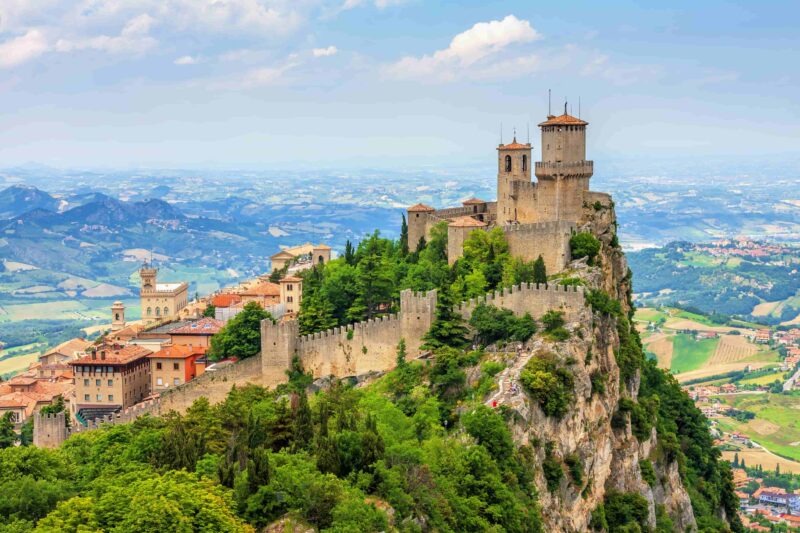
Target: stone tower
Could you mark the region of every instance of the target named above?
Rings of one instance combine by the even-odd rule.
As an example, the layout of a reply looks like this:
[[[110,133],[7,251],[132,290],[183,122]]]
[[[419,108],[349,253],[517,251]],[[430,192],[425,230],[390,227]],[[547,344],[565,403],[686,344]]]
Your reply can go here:
[[[120,330],[124,328],[126,324],[125,315],[125,307],[123,301],[115,301],[112,305],[111,309],[112,313],[112,325],[111,330],[116,331]]]
[[[548,116],[546,121],[539,124],[542,134],[542,161],[535,164],[535,172],[538,182],[538,204],[541,220],[569,221],[576,222],[580,219],[583,203],[584,193],[589,191],[589,181],[593,173],[593,162],[585,160],[586,150],[586,130],[587,122],[567,114],[566,110],[562,116]]]
[[[66,427],[65,412],[62,411],[54,414],[46,414],[34,413],[33,436],[33,443],[36,447],[45,448],[56,448],[67,439],[67,431]]]
[[[152,268],[149,264],[145,263],[139,271],[141,280],[141,292],[148,292],[156,290],[157,276],[157,268]]]
[[[518,221],[517,202],[517,190],[521,184],[531,186],[531,143],[522,144],[517,142],[515,136],[511,144],[500,144],[497,149],[498,153],[497,198],[497,221],[499,225],[505,225],[509,223]]]

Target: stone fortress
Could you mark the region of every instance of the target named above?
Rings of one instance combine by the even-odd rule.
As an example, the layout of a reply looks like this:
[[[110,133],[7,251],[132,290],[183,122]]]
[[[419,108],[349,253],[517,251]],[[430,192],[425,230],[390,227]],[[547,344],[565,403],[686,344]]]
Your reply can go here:
[[[561,271],[569,261],[569,239],[581,217],[584,205],[589,204],[607,195],[589,192],[589,181],[593,173],[593,162],[586,160],[586,122],[565,112],[562,116],[549,115],[540,125],[541,133],[542,161],[532,164],[532,145],[519,143],[514,137],[512,143],[498,145],[497,200],[492,202],[475,199],[466,200],[462,206],[437,210],[423,204],[417,204],[408,208],[408,238],[410,247],[415,248],[421,239],[428,237],[433,226],[443,221],[448,223],[448,258],[451,265],[461,256],[463,242],[473,230],[500,227],[506,235],[512,255],[530,262],[542,255],[549,273]],[[538,182],[532,183],[532,166]]]
[[[428,237],[434,225],[445,221],[448,228],[448,260],[451,265],[463,254],[463,242],[474,230],[488,230],[499,226],[505,233],[511,255],[531,262],[542,255],[549,274],[562,272],[571,261],[569,241],[582,219],[584,208],[597,202],[609,203],[608,194],[589,192],[589,181],[593,172],[593,163],[585,159],[586,129],[588,123],[565,112],[562,116],[549,115],[540,125],[542,136],[542,161],[534,164],[537,183],[532,183],[531,144],[512,143],[498,145],[497,201],[491,202],[475,199],[465,201],[463,206],[438,210],[420,203],[408,208],[408,234],[411,247]],[[342,377],[393,368],[399,340],[406,340],[408,358],[420,357],[422,338],[433,323],[436,305],[436,291],[418,294],[408,290],[401,292],[400,313],[300,337],[298,323],[292,320],[274,324],[270,321],[262,321],[261,332],[263,380],[267,384],[284,382],[292,357],[298,356],[304,367],[316,377],[333,376]],[[582,287],[522,284],[486,295],[479,300],[511,310],[520,316],[527,312],[537,318],[549,310],[561,310],[569,320],[586,307]],[[467,320],[478,301],[470,301],[457,309]]]

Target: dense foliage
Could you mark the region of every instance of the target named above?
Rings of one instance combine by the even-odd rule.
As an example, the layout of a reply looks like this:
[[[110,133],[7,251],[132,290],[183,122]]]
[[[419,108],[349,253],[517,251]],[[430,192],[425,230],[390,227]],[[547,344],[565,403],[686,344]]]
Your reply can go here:
[[[511,310],[498,308],[494,306],[481,303],[472,312],[469,324],[476,332],[478,342],[485,346],[501,341],[509,341],[526,342],[536,331],[536,323],[528,313],[521,317],[517,317]]]
[[[233,390],[225,401],[213,407],[201,398],[183,415],[173,414],[160,418],[143,417],[133,423],[75,435],[56,451],[19,447],[0,450],[0,493],[13,496],[0,501],[0,531],[164,531],[251,531],[288,516],[325,531],[386,531],[390,518],[385,509],[394,509],[393,522],[400,531],[419,531],[421,522],[437,531],[542,531],[533,480],[536,467],[531,449],[514,447],[506,421],[498,411],[482,406],[480,398],[465,410],[457,409],[473,392],[463,379],[467,367],[478,367],[482,354],[443,348],[434,365],[405,361],[404,345],[398,347],[398,368],[367,389],[353,389],[338,383],[308,398],[304,392],[308,379],[302,372],[294,372],[290,383],[273,392],[253,385]]]
[[[549,353],[540,353],[530,359],[520,374],[520,381],[528,392],[539,404],[545,414],[559,418],[564,416],[568,410],[574,398],[574,378],[570,370],[559,365],[557,358]]]
[[[360,242],[357,248],[350,246],[344,255],[325,264],[304,272],[304,292],[299,319],[300,330],[303,335],[397,311],[400,291],[407,289],[418,291],[439,290],[439,298],[449,298],[452,303],[483,295],[492,290],[525,282],[547,281],[543,262],[526,262],[511,256],[502,230],[473,231],[464,243],[464,255],[450,267],[447,261],[447,222],[433,226],[428,240],[410,252],[401,234],[401,241],[382,238],[377,232]]]
[[[211,347],[209,354],[212,359],[218,360],[230,357],[235,357],[240,359],[254,356],[260,352],[261,346],[260,342],[261,336],[261,321],[273,318],[268,312],[263,310],[256,302],[248,302],[238,314],[230,320],[226,324],[219,332],[211,338]]]
[[[572,259],[577,259],[587,257],[589,264],[593,264],[595,258],[599,252],[601,247],[600,241],[592,234],[588,232],[582,232],[572,235],[569,241]]]

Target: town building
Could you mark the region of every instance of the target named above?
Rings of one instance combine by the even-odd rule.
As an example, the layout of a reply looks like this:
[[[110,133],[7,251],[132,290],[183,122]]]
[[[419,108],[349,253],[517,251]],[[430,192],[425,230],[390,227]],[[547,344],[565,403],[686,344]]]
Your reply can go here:
[[[280,280],[280,302],[284,307],[286,315],[291,316],[296,316],[300,310],[300,305],[302,298],[302,293],[303,279],[296,276],[287,276]]]
[[[89,355],[70,363],[75,375],[75,408],[77,418],[83,421],[107,415],[128,407],[144,399],[150,392],[150,364],[147,356],[153,352],[141,346],[133,345],[124,346],[105,344],[92,349]]]
[[[179,312],[188,304],[188,286],[187,282],[157,283],[158,270],[146,264],[139,271],[141,279],[140,295],[142,315],[142,319],[147,323],[176,320],[179,316]]]
[[[194,321],[183,323],[177,327],[169,330],[168,333],[172,345],[179,345],[205,349],[209,348],[211,344],[211,338],[218,333],[224,326],[224,321],[209,317],[205,317]]]
[[[74,389],[73,379],[66,377],[62,379],[55,379],[43,378],[27,373],[23,375],[17,375],[7,381],[0,383],[0,418],[10,412],[12,421],[17,429],[43,407],[52,404],[57,397],[61,396],[67,404],[70,400]]]
[[[517,142],[516,136],[510,144],[500,144],[497,148],[497,200],[493,202],[471,199],[463,202],[462,206],[437,210],[424,204],[417,204],[408,208],[408,241],[411,248],[416,249],[423,238],[427,240],[433,227],[441,222],[448,225],[448,260],[451,264],[463,254],[463,242],[472,231],[499,228],[505,233],[511,255],[529,261],[543,257],[548,273],[562,271],[570,260],[569,240],[583,214],[584,207],[601,204],[601,194],[589,192],[589,182],[593,172],[593,162],[585,159],[587,122],[565,113],[559,116],[548,115],[547,120],[539,124],[541,131],[542,161],[532,164],[532,144]],[[538,180],[532,183],[533,172]]]
[[[279,303],[281,294],[279,285],[265,280],[259,280],[259,281],[238,292],[240,299],[240,306],[243,306],[250,302],[255,302],[265,309]]]
[[[329,262],[331,258],[331,247],[321,243],[317,245],[307,243],[302,245],[293,247],[285,248],[274,254],[270,258],[272,272],[286,268],[288,272],[294,272],[312,267],[312,266]]]
[[[199,371],[196,361],[204,356],[206,351],[205,347],[182,345],[171,345],[147,356],[150,361],[151,384],[150,388],[152,393],[158,393],[173,387],[189,382],[202,372],[202,365]]]
[[[38,360],[41,366],[49,365],[66,364],[85,355],[85,351],[92,343],[84,339],[78,338],[74,338],[60,344],[41,355]]]
[[[756,332],[754,342],[758,344],[768,344],[771,340],[771,331],[768,329],[761,329]]]

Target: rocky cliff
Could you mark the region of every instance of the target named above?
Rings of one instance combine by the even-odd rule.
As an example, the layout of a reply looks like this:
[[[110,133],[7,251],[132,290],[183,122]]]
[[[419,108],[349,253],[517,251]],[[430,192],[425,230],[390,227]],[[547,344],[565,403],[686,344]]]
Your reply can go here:
[[[565,325],[571,334],[566,341],[550,341],[545,334],[534,337],[500,376],[500,392],[490,400],[510,410],[514,439],[518,445],[530,445],[541,464],[559,466],[566,474],[548,487],[547,466],[536,475],[544,523],[546,531],[583,531],[606,528],[603,508],[612,494],[640,494],[647,502],[647,523],[653,528],[679,531],[698,531],[690,493],[686,489],[682,454],[674,450],[673,436],[666,436],[667,444],[662,443],[657,427],[667,428],[669,420],[658,421],[658,399],[651,393],[645,400],[639,397],[645,366],[638,337],[629,326],[631,276],[616,236],[616,223],[613,202],[604,194],[599,201],[585,207],[580,231],[591,232],[600,242],[600,250],[593,259],[583,258],[571,263],[561,282],[585,284],[596,300],[577,319]],[[574,398],[563,417],[547,416],[538,402],[517,385],[530,359],[536,357],[549,357],[574,378]],[[719,495],[716,509],[712,512],[718,519],[725,516],[723,495]],[[722,478],[722,486],[729,491],[729,482]],[[676,383],[668,383],[678,393]],[[713,465],[716,469],[716,457],[712,454]]]

